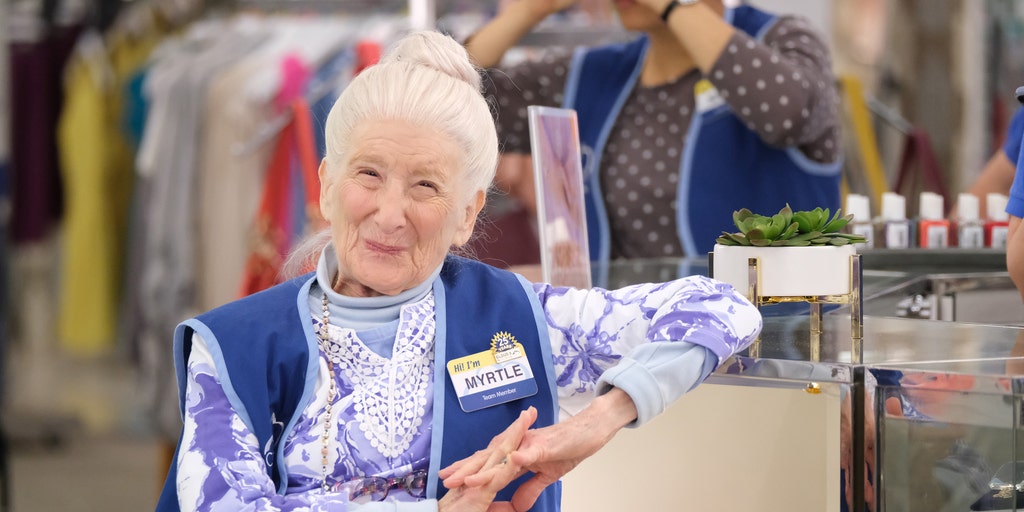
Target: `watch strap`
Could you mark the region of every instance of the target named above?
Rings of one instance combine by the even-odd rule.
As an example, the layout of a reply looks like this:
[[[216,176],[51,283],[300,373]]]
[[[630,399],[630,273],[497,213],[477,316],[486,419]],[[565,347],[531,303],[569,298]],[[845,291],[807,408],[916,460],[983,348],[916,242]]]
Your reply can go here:
[[[670,15],[676,7],[683,6],[692,5],[698,2],[700,0],[672,0],[665,8],[661,14],[660,17],[663,22],[667,23]]]

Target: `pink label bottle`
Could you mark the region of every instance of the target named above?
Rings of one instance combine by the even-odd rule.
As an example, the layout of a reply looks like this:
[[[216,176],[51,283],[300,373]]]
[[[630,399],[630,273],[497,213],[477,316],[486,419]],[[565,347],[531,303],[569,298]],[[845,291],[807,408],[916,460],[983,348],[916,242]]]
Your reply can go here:
[[[944,248],[948,246],[950,223],[944,216],[942,196],[932,192],[921,192],[919,201],[918,246],[922,248]]]

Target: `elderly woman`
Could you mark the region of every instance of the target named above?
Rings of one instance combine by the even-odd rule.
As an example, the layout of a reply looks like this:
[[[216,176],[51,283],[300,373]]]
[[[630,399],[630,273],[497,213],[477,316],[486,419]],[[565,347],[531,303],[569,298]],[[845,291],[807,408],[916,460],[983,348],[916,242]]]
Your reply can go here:
[[[435,32],[408,35],[378,64],[358,75],[340,97],[327,119],[328,154],[320,168],[322,214],[331,226],[314,253],[318,259],[316,271],[188,320],[175,331],[175,351],[185,429],[158,510],[488,510],[559,510],[559,478],[606,443],[622,426],[644,423],[702,380],[725,359],[751,342],[761,328],[758,310],[727,285],[699,277],[610,291],[569,289],[530,283],[520,276],[449,254],[469,240],[495,171],[498,151],[495,129],[478,74],[460,44]]]

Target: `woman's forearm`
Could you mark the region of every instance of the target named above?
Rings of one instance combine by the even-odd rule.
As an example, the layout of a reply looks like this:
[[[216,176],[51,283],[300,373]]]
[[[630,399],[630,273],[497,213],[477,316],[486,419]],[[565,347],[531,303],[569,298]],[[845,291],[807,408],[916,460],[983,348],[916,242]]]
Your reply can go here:
[[[1011,216],[1009,223],[1006,256],[1007,269],[1013,282],[1024,300],[1024,230],[1020,230],[1022,219],[1015,216]]]
[[[599,396],[583,411],[576,418],[584,422],[593,430],[595,437],[610,440],[617,432],[637,419],[637,408],[632,399],[626,392],[618,388],[611,388],[608,392]]]
[[[472,61],[479,67],[488,68],[499,64],[507,50],[516,45],[520,39],[549,14],[548,10],[539,2],[531,0],[519,0],[510,4],[499,12],[497,16],[468,38],[465,45]]]
[[[735,30],[722,16],[708,5],[699,3],[693,5],[681,6],[674,9],[667,20],[667,26],[683,46],[699,69],[705,73],[709,71],[725,47]],[[669,3],[664,0],[644,0],[647,6],[656,12],[661,13]]]

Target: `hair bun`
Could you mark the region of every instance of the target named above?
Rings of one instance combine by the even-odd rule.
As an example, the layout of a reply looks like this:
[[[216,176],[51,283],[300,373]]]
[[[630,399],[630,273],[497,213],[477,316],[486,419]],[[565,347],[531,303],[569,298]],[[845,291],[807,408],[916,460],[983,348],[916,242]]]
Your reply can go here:
[[[471,63],[464,47],[449,36],[433,31],[426,30],[412,33],[398,41],[381,59],[381,64],[399,62],[404,62],[409,64],[426,66],[469,84],[477,90],[481,90],[481,78],[478,69]]]

